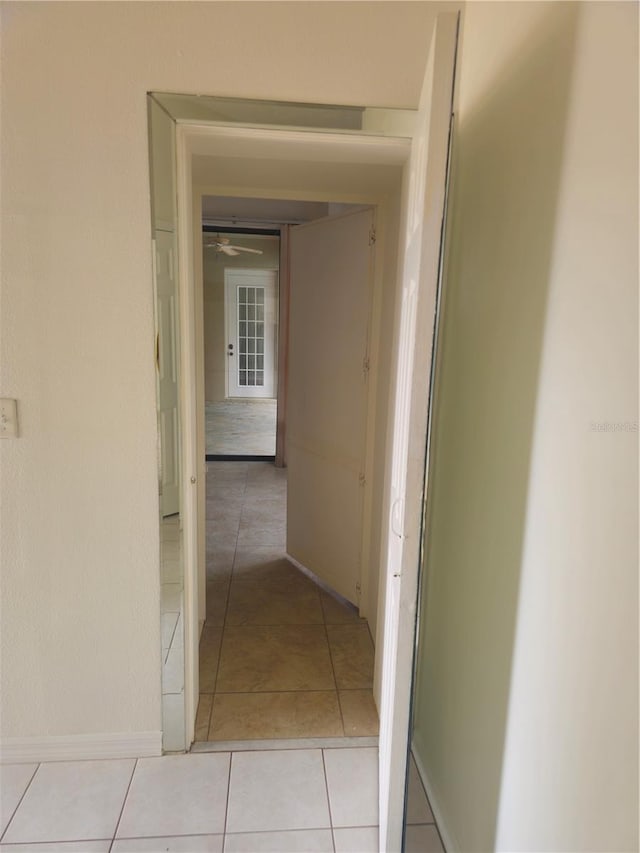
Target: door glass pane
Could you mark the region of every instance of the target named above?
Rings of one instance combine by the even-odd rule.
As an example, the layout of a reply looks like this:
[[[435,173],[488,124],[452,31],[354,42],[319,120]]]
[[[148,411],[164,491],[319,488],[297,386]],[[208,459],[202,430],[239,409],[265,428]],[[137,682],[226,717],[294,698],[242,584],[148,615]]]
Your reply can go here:
[[[238,387],[249,387],[264,386],[264,317],[265,287],[237,287],[238,347],[240,355],[238,362]],[[257,360],[255,353],[260,354]]]

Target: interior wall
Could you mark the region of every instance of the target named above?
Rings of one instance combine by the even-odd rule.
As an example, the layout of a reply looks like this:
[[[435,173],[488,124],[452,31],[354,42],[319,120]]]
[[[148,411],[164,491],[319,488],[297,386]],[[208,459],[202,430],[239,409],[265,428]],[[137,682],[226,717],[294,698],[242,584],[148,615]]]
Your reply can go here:
[[[226,399],[226,377],[228,364],[227,343],[225,328],[225,294],[224,277],[225,269],[279,269],[279,242],[277,238],[267,240],[246,235],[226,234],[230,241],[239,245],[262,250],[262,255],[244,253],[238,256],[229,256],[205,248],[203,260],[204,314],[205,336],[205,402],[218,402]],[[212,237],[210,232],[203,235],[205,242]]]
[[[633,850],[638,844],[638,611],[637,416],[638,317],[637,7],[626,3],[525,4],[475,3],[467,6],[462,38],[442,346],[438,376],[426,546],[426,593],[422,600],[413,741],[448,850]],[[626,422],[629,432],[599,433],[593,423]]]
[[[504,851],[608,850],[635,851],[639,848],[638,730],[638,155],[638,4],[616,3],[581,3],[550,271],[548,305],[536,407],[512,683],[496,847]]]
[[[414,108],[417,102],[435,3],[403,3],[285,3],[48,3],[14,2],[2,6],[2,329],[0,362],[2,395],[18,398],[21,436],[0,446],[4,498],[0,507],[2,582],[2,679],[0,722],[3,739],[160,730],[159,581],[155,382],[146,92],[151,91],[203,92],[234,97]]]

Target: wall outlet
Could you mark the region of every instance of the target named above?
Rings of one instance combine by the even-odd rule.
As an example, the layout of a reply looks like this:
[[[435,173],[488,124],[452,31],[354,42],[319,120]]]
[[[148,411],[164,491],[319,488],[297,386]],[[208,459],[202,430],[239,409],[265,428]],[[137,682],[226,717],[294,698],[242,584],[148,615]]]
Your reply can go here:
[[[8,398],[0,398],[0,438],[14,438],[18,437],[17,400]]]

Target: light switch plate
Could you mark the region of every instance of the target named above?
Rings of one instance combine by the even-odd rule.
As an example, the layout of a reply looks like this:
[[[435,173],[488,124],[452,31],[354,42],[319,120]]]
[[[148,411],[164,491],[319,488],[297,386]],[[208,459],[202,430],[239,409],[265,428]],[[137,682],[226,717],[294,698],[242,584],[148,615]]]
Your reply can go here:
[[[16,438],[18,435],[17,400],[8,398],[0,398],[0,438]]]

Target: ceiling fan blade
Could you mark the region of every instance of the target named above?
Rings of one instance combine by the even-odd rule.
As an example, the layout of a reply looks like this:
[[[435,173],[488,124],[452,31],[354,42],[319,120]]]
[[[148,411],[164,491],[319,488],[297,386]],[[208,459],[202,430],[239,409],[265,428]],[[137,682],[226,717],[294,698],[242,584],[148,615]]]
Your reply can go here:
[[[228,248],[232,248],[238,252],[243,252],[257,254],[263,254],[263,251],[246,247],[238,246],[231,246]]]
[[[210,248],[220,253],[224,253],[231,256],[235,256],[243,252],[261,255],[264,251],[256,249],[240,246],[230,245],[228,238],[224,239],[221,239],[215,242],[204,244],[204,248]]]

